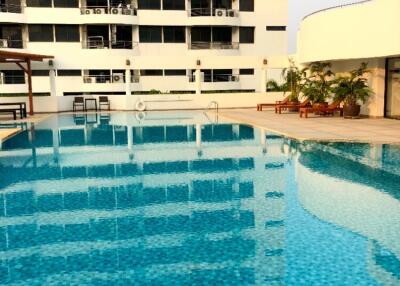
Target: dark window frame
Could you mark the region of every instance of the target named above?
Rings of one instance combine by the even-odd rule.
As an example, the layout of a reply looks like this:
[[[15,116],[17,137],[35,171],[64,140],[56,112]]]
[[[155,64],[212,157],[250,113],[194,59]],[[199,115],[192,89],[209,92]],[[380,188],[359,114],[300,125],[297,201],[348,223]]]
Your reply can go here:
[[[82,76],[82,70],[72,69],[59,69],[61,70],[57,70],[57,76],[65,76],[63,77],[72,76]]]
[[[29,24],[28,27],[28,33],[29,41],[32,42],[54,42],[54,25],[50,24]],[[41,31],[34,31],[35,28],[38,28],[41,27]],[[51,29],[45,32],[44,34],[45,29]]]
[[[161,10],[161,0],[138,0],[138,9],[141,10]]]
[[[186,0],[162,0],[162,6],[163,10],[167,10],[168,11],[172,10],[177,11],[181,11],[186,9]],[[168,2],[170,3],[165,3]]]
[[[244,12],[253,12],[255,11],[254,4],[254,0],[240,0],[239,5],[239,11]]]
[[[186,76],[187,74],[187,70],[185,69],[165,69],[164,72],[164,76]]]
[[[162,43],[162,41],[163,31],[162,26],[139,26],[139,42],[142,43]],[[153,29],[153,31],[150,30]],[[145,33],[150,33],[148,34]]]
[[[143,69],[141,70],[140,71],[140,76],[163,76],[163,74],[164,74],[162,69]]]
[[[163,33],[163,42],[166,43],[186,43],[186,30],[185,26],[165,26],[164,25],[162,35]],[[183,32],[183,38],[181,38],[182,35],[177,34],[180,33],[181,33]],[[171,33],[168,34],[167,31],[169,30],[169,28]]]
[[[285,31],[287,30],[287,26],[266,26],[266,30],[269,31]]]
[[[55,41],[58,42],[80,42],[80,30],[79,25],[72,25],[56,24],[58,25],[54,25]],[[67,31],[69,30],[60,31],[60,29],[65,29],[65,28],[69,29],[74,28],[76,33],[71,32],[72,30]]]
[[[239,69],[239,75],[254,75],[254,68],[246,68],[244,69]]]
[[[239,43],[244,44],[254,44],[255,42],[255,27],[240,27],[239,30]],[[250,34],[247,32],[251,31],[251,33]]]

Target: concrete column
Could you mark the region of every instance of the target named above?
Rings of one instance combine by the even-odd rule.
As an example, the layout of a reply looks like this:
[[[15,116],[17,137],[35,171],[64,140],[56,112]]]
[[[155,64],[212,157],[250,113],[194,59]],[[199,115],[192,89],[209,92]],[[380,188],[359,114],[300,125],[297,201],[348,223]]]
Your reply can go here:
[[[266,133],[265,129],[261,128],[260,131],[260,141],[263,153],[264,155],[267,151],[267,146]]]
[[[196,94],[199,95],[201,94],[201,72],[199,68],[197,68],[195,72],[195,80],[196,90]]]
[[[267,79],[266,68],[264,65],[261,69],[260,74],[260,83],[259,92],[264,93],[266,92],[266,87]]]
[[[56,86],[56,82],[55,69],[50,69],[49,72],[50,88],[50,94],[51,96],[55,96],[57,95]]]
[[[131,94],[131,71],[130,69],[126,69],[125,72],[125,88],[126,96],[130,96]]]
[[[128,143],[129,157],[131,161],[133,158],[133,133],[132,126],[127,126],[127,141]]]

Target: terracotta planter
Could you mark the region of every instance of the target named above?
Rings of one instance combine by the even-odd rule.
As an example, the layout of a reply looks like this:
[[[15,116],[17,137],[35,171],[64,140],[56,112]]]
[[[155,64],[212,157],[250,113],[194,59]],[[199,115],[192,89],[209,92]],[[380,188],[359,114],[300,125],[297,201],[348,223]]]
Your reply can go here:
[[[345,118],[358,118],[360,114],[360,110],[361,106],[357,104],[354,104],[350,105],[344,105],[343,110],[343,114]]]
[[[318,109],[320,107],[324,107],[328,106],[328,103],[324,102],[325,103],[315,103],[311,106],[313,106],[313,108]],[[314,114],[316,115],[320,115],[320,112],[319,111],[315,111]]]

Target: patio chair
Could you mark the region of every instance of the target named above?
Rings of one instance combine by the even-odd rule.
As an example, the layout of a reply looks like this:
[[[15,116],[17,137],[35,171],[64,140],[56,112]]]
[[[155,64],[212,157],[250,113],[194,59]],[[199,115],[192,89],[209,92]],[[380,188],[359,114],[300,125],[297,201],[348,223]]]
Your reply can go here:
[[[76,108],[80,106],[81,108],[82,106],[82,110],[83,112],[85,108],[84,103],[84,98],[82,97],[74,97],[73,106],[73,112],[76,112]]]
[[[341,103],[340,101],[336,101],[327,106],[310,107],[306,107],[300,108],[299,115],[301,117],[303,117],[308,118],[308,113],[313,113],[311,112],[317,113],[320,115],[324,115],[324,116],[328,115],[332,115],[333,116],[336,112],[340,111],[340,116],[343,116],[343,108],[341,107]]]
[[[263,103],[257,104],[257,111],[262,111],[263,107],[276,107],[276,105],[280,104],[284,104],[288,103],[289,100],[289,96],[288,96],[281,101],[277,101],[274,103]]]
[[[100,96],[99,99],[99,109],[101,112],[101,107],[102,105],[107,106],[107,110],[110,110],[110,102],[107,96]]]
[[[275,106],[275,113],[277,113],[281,114],[282,110],[288,110],[286,109],[296,110],[296,111],[302,108],[308,107],[312,106],[310,104],[310,102],[308,99],[300,103],[296,104],[279,104]]]

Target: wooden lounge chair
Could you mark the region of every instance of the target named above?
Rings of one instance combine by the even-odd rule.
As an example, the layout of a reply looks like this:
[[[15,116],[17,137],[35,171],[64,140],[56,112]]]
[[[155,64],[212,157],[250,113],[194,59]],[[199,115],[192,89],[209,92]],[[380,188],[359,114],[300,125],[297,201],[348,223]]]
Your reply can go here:
[[[263,103],[257,104],[257,111],[262,111],[263,109],[263,107],[274,107],[278,104],[284,104],[288,103],[289,97],[288,95],[286,98],[285,98],[281,101],[277,101],[274,103]]]
[[[13,119],[16,120],[16,117],[17,109],[0,109],[0,113],[8,113],[13,114]]]
[[[310,102],[308,99],[300,103],[296,104],[279,104],[275,106],[275,113],[277,113],[281,114],[282,110],[293,109],[294,109],[298,110],[302,108],[308,107],[310,106]]]
[[[340,112],[340,116],[343,116],[343,108],[339,105],[341,105],[341,102],[334,102],[327,106],[309,107],[304,107],[300,108],[299,113],[300,117],[303,117],[308,118],[308,113],[316,112],[320,115],[331,115],[333,116],[335,112],[339,111]]]

